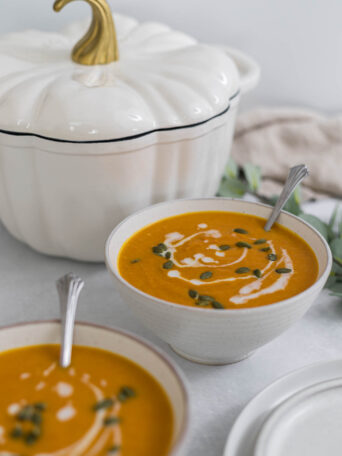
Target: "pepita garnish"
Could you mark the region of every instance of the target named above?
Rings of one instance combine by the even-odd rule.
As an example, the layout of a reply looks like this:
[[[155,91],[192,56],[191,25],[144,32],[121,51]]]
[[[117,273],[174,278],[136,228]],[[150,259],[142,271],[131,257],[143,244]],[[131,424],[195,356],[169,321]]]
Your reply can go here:
[[[211,302],[215,301],[215,298],[211,296],[207,295],[199,295],[199,300],[207,301]]]
[[[254,276],[258,277],[256,278],[261,278],[262,276],[262,271],[259,269],[255,269],[253,272]]]
[[[216,301],[212,302],[212,307],[215,309],[224,309],[224,307],[220,302]]]
[[[238,274],[244,274],[249,272],[250,270],[250,268],[246,267],[241,267],[237,269],[234,271]]]
[[[163,264],[163,268],[166,269],[172,269],[174,265],[174,263],[170,260],[168,261]]]
[[[167,251],[164,256],[166,259],[170,259],[172,254],[171,253],[170,251]]]
[[[248,234],[248,231],[244,229],[240,228],[237,228],[233,230],[235,232],[241,234]]]
[[[230,245],[226,244],[222,244],[224,245],[220,245],[219,248],[220,250],[225,251],[229,250],[231,248]]]
[[[276,268],[276,273],[280,274],[284,274],[291,273],[292,271],[291,269],[287,268],[278,268],[277,270]]]
[[[235,245],[240,248],[246,248],[250,249],[252,248],[251,244],[250,244],[246,242],[244,242],[240,241],[235,244]]]
[[[205,271],[207,272],[203,272],[200,276],[201,281],[202,280],[206,280],[211,278],[213,274],[211,271]]]
[[[157,255],[161,255],[163,252],[167,251],[167,246],[163,243],[159,243],[159,244],[153,247],[152,248],[152,252]]]
[[[23,436],[23,431],[21,427],[19,426],[15,426],[10,433],[10,436],[15,439],[17,439]]]
[[[270,253],[272,254],[270,254],[266,257],[271,261],[276,261],[278,258],[276,254]]]
[[[259,250],[263,252],[267,252],[271,250],[271,247],[266,247],[259,249]]]
[[[128,399],[136,397],[136,393],[134,389],[130,387],[126,386],[125,386],[120,389],[120,390],[117,397],[120,402],[122,403],[128,400]]]
[[[191,289],[188,292],[188,296],[189,294],[190,298],[195,299],[198,297],[198,292],[195,290]]]
[[[119,423],[120,422],[120,418],[115,416],[109,416],[105,418],[104,417],[103,424],[105,426],[111,426]]]
[[[31,445],[37,441],[41,434],[41,431],[39,427],[36,427],[31,430],[32,431],[27,432],[27,433],[24,438],[25,442],[27,445]]]
[[[265,239],[256,239],[258,240],[254,241],[254,244],[257,245],[263,244],[267,242],[267,240]]]
[[[210,301],[206,300],[200,300],[200,299],[196,301],[196,305],[197,305],[201,307],[206,307],[210,305]]]
[[[120,446],[119,445],[115,445],[113,446],[108,449],[108,453],[111,454],[117,453],[120,449]]]
[[[114,400],[111,398],[106,398],[98,402],[93,406],[93,410],[96,411],[104,409],[107,409],[113,406],[114,404]]]

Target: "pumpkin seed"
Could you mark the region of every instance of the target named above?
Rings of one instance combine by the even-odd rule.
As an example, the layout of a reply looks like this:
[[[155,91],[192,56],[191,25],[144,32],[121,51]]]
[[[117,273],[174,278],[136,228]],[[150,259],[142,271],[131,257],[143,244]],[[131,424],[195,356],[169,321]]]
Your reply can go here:
[[[108,453],[111,454],[118,452],[120,450],[120,446],[119,445],[115,445],[113,446],[108,449]]]
[[[111,426],[119,423],[120,422],[120,418],[115,416],[107,416],[103,421],[104,426]]]
[[[27,445],[31,445],[35,443],[40,436],[41,434],[40,428],[39,427],[35,427],[35,428],[28,432],[25,436],[25,442]]]
[[[117,397],[118,397],[118,399],[121,403],[126,401],[127,400],[136,396],[136,393],[133,388],[126,386],[125,386],[121,388]]]
[[[42,421],[42,417],[40,413],[38,412],[34,412],[32,416],[30,417],[30,421],[35,424],[38,425],[40,425]]]
[[[216,309],[224,309],[224,307],[220,302],[216,301],[212,302],[212,307]]]
[[[225,245],[220,245],[219,248],[220,250],[225,251],[229,250],[231,248],[230,245],[224,244]]]
[[[213,273],[210,271],[205,271],[207,272],[203,272],[200,276],[200,279],[203,280],[210,279],[212,277]]]
[[[207,301],[211,302],[215,301],[215,298],[211,297],[213,296],[205,295],[199,295],[199,300]]]
[[[171,252],[169,251],[167,251],[164,256],[166,259],[170,259],[171,257]]]
[[[272,253],[268,255],[267,258],[271,261],[275,261],[279,258],[276,257],[278,256],[276,255]]]
[[[263,244],[267,242],[267,240],[265,239],[256,239],[258,240],[254,241],[254,244],[257,245]]]
[[[188,291],[188,295],[193,299],[196,299],[198,296],[198,292],[195,290],[191,289]]]
[[[253,272],[253,273],[257,278],[261,278],[262,276],[262,271],[259,269],[255,269]]]
[[[22,437],[23,433],[23,431],[21,427],[19,426],[15,426],[17,427],[14,427],[10,433],[10,436],[15,439]]]
[[[17,419],[20,421],[26,421],[30,420],[34,412],[34,409],[32,405],[27,405],[21,409],[17,416]]]
[[[291,269],[287,268],[278,268],[277,270],[276,268],[276,272],[279,274],[284,274],[291,273],[292,271]]]
[[[250,268],[246,267],[241,267],[237,269],[234,271],[238,274],[244,274],[249,272],[250,270]]]
[[[46,407],[46,403],[42,402],[37,402],[33,404],[34,409],[41,412],[46,410],[47,406]]]
[[[269,247],[265,247],[260,249],[259,250],[263,252],[267,252],[271,250],[271,248]]]
[[[248,234],[248,231],[244,229],[240,228],[236,228],[235,230],[234,228],[234,232],[241,234]]]
[[[140,258],[136,258],[136,259],[131,260],[131,264],[135,264],[141,261],[141,259]]]
[[[111,398],[106,398],[98,402],[93,406],[93,410],[96,411],[109,408],[109,407],[113,406],[114,402],[115,401]]]
[[[165,244],[161,243],[159,243],[159,244],[153,247],[152,248],[153,253],[157,254],[155,255],[160,255],[167,250],[167,246]]]
[[[206,300],[198,300],[197,302],[196,300],[196,305],[197,305],[201,307],[207,307],[210,303],[210,301]]]
[[[169,269],[173,268],[174,264],[173,262],[169,260],[170,261],[168,261],[163,264],[163,268],[165,269]]]
[[[238,242],[235,245],[240,248],[246,248],[250,249],[252,248],[251,244],[250,244],[246,242],[240,242],[242,241]]]

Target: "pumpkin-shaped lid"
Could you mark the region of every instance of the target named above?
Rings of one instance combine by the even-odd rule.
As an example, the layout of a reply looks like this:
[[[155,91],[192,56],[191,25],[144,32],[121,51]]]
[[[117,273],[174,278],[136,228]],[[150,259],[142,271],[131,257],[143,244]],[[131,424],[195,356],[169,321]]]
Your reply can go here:
[[[92,6],[93,20],[87,33],[87,23],[75,23],[61,33],[30,31],[5,35],[0,38],[0,131],[31,134],[68,141],[95,141],[124,139],[160,130],[179,128],[200,123],[227,111],[231,100],[239,91],[239,77],[234,62],[220,49],[199,43],[194,39],[159,23],[139,23],[134,19],[114,14],[114,20],[105,0],[87,0]],[[57,0],[54,9],[58,10],[71,0]]]

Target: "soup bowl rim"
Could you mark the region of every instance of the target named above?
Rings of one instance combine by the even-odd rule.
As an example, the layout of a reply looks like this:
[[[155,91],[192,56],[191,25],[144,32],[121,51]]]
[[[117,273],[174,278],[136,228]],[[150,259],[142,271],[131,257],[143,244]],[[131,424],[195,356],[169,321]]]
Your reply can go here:
[[[111,232],[106,242],[105,249],[105,263],[108,270],[119,282],[132,291],[144,298],[171,308],[191,312],[197,312],[203,315],[228,315],[244,315],[270,311],[276,307],[278,309],[292,304],[308,294],[314,292],[321,287],[326,282],[332,266],[332,256],[330,248],[327,242],[318,230],[304,220],[293,214],[287,211],[282,210],[281,213],[294,219],[316,234],[324,247],[327,255],[327,264],[320,277],[317,277],[314,283],[303,291],[285,299],[269,304],[253,307],[219,310],[211,308],[207,308],[187,306],[159,298],[144,292],[132,285],[115,270],[110,260],[110,249],[116,233],[130,220],[152,209],[169,205],[177,202],[182,203],[197,201],[207,202],[220,200],[227,201],[235,201],[244,204],[249,204],[270,209],[274,208],[266,203],[243,200],[237,198],[221,197],[210,197],[208,198],[189,198],[179,199],[158,203],[137,211],[127,217],[118,224]],[[199,210],[181,212],[178,215],[194,212],[210,212],[209,208],[203,211]],[[121,245],[115,260],[117,261],[122,245]],[[143,227],[138,229],[136,232],[148,226],[147,224]],[[250,213],[246,215],[256,215]]]
[[[185,443],[188,435],[190,422],[189,410],[190,408],[190,399],[188,382],[182,371],[168,354],[151,342],[144,338],[130,331],[116,327],[112,327],[100,324],[79,320],[75,320],[75,327],[87,327],[119,334],[132,340],[136,343],[142,345],[148,350],[152,351],[171,371],[176,379],[182,393],[182,397],[184,404],[184,413],[182,426],[169,455],[170,456],[176,455]],[[31,325],[56,324],[60,325],[61,321],[57,319],[36,320],[14,323],[0,326],[0,331],[13,329]],[[157,378],[146,368],[142,367],[153,378],[159,382]],[[32,346],[28,344],[25,344],[17,348],[23,348]],[[124,358],[131,359],[122,355],[118,355]],[[130,360],[136,364],[137,362]],[[172,404],[171,400],[169,399],[170,403]],[[165,389],[166,393],[169,392]],[[0,355],[2,352],[0,349]]]

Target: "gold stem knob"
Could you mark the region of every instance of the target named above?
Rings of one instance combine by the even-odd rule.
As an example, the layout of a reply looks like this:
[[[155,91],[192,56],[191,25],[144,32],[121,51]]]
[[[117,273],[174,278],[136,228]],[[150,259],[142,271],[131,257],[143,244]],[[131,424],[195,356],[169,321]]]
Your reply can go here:
[[[84,0],[91,6],[93,15],[91,24],[86,34],[74,47],[72,51],[72,59],[77,63],[87,65],[107,64],[118,60],[119,56],[116,33],[112,13],[106,0]],[[56,0],[53,8],[57,13],[67,4],[76,0]]]

